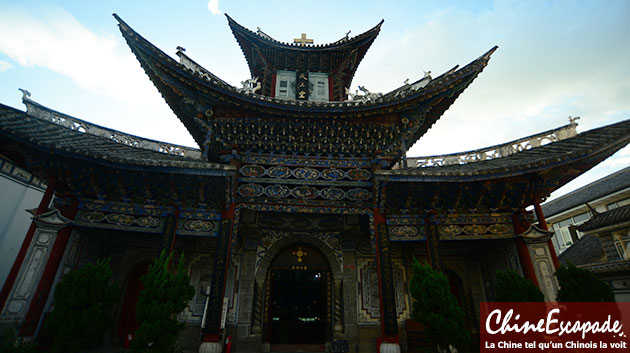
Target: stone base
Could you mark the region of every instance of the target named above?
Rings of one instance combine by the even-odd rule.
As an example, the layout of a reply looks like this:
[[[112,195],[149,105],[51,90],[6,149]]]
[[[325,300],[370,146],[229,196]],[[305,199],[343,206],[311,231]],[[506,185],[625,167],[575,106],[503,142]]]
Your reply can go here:
[[[199,347],[199,353],[221,353],[223,349],[222,343],[218,342],[202,342],[200,346]]]
[[[397,343],[382,343],[380,346],[380,352],[378,353],[401,353],[401,349],[399,344]]]

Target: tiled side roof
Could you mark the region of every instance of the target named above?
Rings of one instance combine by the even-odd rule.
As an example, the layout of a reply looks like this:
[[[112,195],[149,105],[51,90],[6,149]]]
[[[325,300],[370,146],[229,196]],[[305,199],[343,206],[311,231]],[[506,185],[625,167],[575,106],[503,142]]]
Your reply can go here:
[[[617,224],[630,222],[630,205],[618,208],[601,213],[599,213],[592,217],[586,222],[576,227],[578,230],[584,232],[593,230],[608,226]]]
[[[600,242],[599,237],[592,235],[586,235],[573,244],[558,257],[559,261],[563,264],[569,262],[575,265],[581,265],[594,263],[599,261],[605,254]]]
[[[130,145],[129,139],[123,140],[117,137],[123,136],[128,137],[132,136],[114,130],[98,127],[99,129],[109,133],[109,135],[92,133],[90,128],[95,126],[84,121],[72,118],[62,114],[52,115],[50,120],[28,114],[8,106],[0,104],[0,138],[4,138],[34,145],[44,151],[57,153],[96,161],[120,163],[135,166],[185,168],[209,170],[216,170],[227,169],[225,165],[208,163],[200,159],[200,154],[194,154],[190,157]],[[135,136],[134,145],[142,146],[157,142]],[[75,129],[62,125],[67,119],[73,119],[71,126],[76,126]]]
[[[595,274],[603,274],[620,272],[625,273],[630,273],[630,260],[623,260],[625,261],[620,261],[600,263],[580,266],[582,268],[587,269]]]
[[[598,180],[542,205],[543,214],[548,217],[559,213],[577,206],[583,205],[588,202],[613,193],[628,187],[630,187],[630,166]]]
[[[485,160],[474,163],[424,167],[420,168],[379,171],[378,174],[387,175],[393,180],[406,180],[413,181],[432,180],[438,178],[445,180],[449,178],[486,179],[525,174],[564,164],[601,153],[613,153],[630,142],[630,120],[620,122],[584,132],[572,138],[554,142],[548,144],[509,155],[505,157]]]

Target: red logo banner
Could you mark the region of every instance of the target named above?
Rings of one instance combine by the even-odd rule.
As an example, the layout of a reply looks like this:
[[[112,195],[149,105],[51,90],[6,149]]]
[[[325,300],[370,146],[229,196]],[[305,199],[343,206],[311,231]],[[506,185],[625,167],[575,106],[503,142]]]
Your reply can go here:
[[[602,352],[630,352],[630,302],[618,303],[591,302],[583,303],[515,303],[483,302],[480,307],[480,349],[482,353],[513,352],[585,352],[589,353]]]

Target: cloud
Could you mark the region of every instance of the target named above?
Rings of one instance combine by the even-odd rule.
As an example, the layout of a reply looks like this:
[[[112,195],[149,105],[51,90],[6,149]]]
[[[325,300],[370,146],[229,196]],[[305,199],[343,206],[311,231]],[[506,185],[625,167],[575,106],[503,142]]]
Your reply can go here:
[[[28,69],[37,68],[44,69],[69,78],[81,89],[88,93],[73,105],[71,110],[67,110],[54,101],[40,102],[83,119],[128,133],[155,139],[192,146],[196,145],[183,125],[178,122],[144,72],[119,33],[98,33],[87,28],[65,10],[57,7],[51,9],[47,7],[45,16],[39,16],[36,12],[17,9],[0,9],[0,52],[10,58],[14,66],[21,66]],[[103,103],[102,109],[95,112],[95,107],[85,102],[90,99]],[[151,117],[152,124],[145,124],[140,117]],[[40,97],[37,92],[32,91],[36,100]]]
[[[360,67],[353,84],[359,84],[385,92],[397,87],[407,78],[414,80],[422,77],[422,71],[431,70],[434,77],[449,69],[456,64],[465,65],[494,45],[499,45],[488,66],[445,114],[409,152],[410,156],[451,153],[493,145],[568,124],[567,116],[581,116],[580,131],[628,118],[630,102],[627,98],[630,91],[630,70],[626,67],[630,57],[630,46],[618,46],[625,38],[627,31],[627,21],[622,14],[629,8],[622,3],[607,9],[589,1],[577,7],[574,3],[553,2],[545,5],[507,2],[495,2],[493,7],[481,9],[446,7],[428,13],[415,24],[407,26],[396,33],[383,32]],[[590,20],[579,22],[574,19],[586,14]]]
[[[92,32],[80,23],[69,13],[62,9],[56,9],[47,17],[37,17],[33,14],[17,10],[2,11],[0,15],[0,51],[19,65],[28,68],[45,68],[69,77],[79,86],[92,92],[108,96],[131,105],[155,103],[161,101],[140,67],[120,36]]]
[[[10,69],[12,66],[11,64],[5,61],[0,60],[0,72],[4,72]]]
[[[218,8],[219,4],[219,0],[209,0],[208,4],[208,8],[210,12],[214,15],[220,14],[221,13],[219,9]]]

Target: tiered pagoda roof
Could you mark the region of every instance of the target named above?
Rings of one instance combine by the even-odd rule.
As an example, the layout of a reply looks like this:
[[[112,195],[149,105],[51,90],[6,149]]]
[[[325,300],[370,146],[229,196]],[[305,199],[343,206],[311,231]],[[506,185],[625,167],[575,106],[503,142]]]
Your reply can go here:
[[[391,166],[432,126],[485,67],[496,47],[460,69],[456,67],[435,78],[426,77],[388,93],[371,99],[323,102],[274,99],[268,96],[245,92],[226,83],[182,54],[187,65],[179,63],[148,42],[117,16],[115,16],[125,39],[147,74],[175,113],[188,129],[208,160],[217,161],[230,159],[236,153],[304,155],[347,158],[362,157],[376,159],[385,167]],[[344,48],[349,45],[358,48],[377,33],[380,25],[362,35],[341,43],[315,47],[301,47],[278,43],[242,29],[230,20],[238,38],[247,33],[250,41],[285,50],[308,51],[314,55],[327,48]]]
[[[261,31],[254,32],[242,26],[226,14],[229,25],[243,52],[248,64],[252,77],[260,77],[262,84],[262,90],[261,94],[271,96],[273,70],[293,70],[297,68],[313,72],[330,73],[337,88],[334,93],[334,101],[343,101],[347,98],[343,88],[349,88],[355,73],[366,52],[378,35],[384,21],[380,22],[371,29],[355,37],[345,37],[333,43],[320,45],[305,45],[284,43],[276,40]]]

